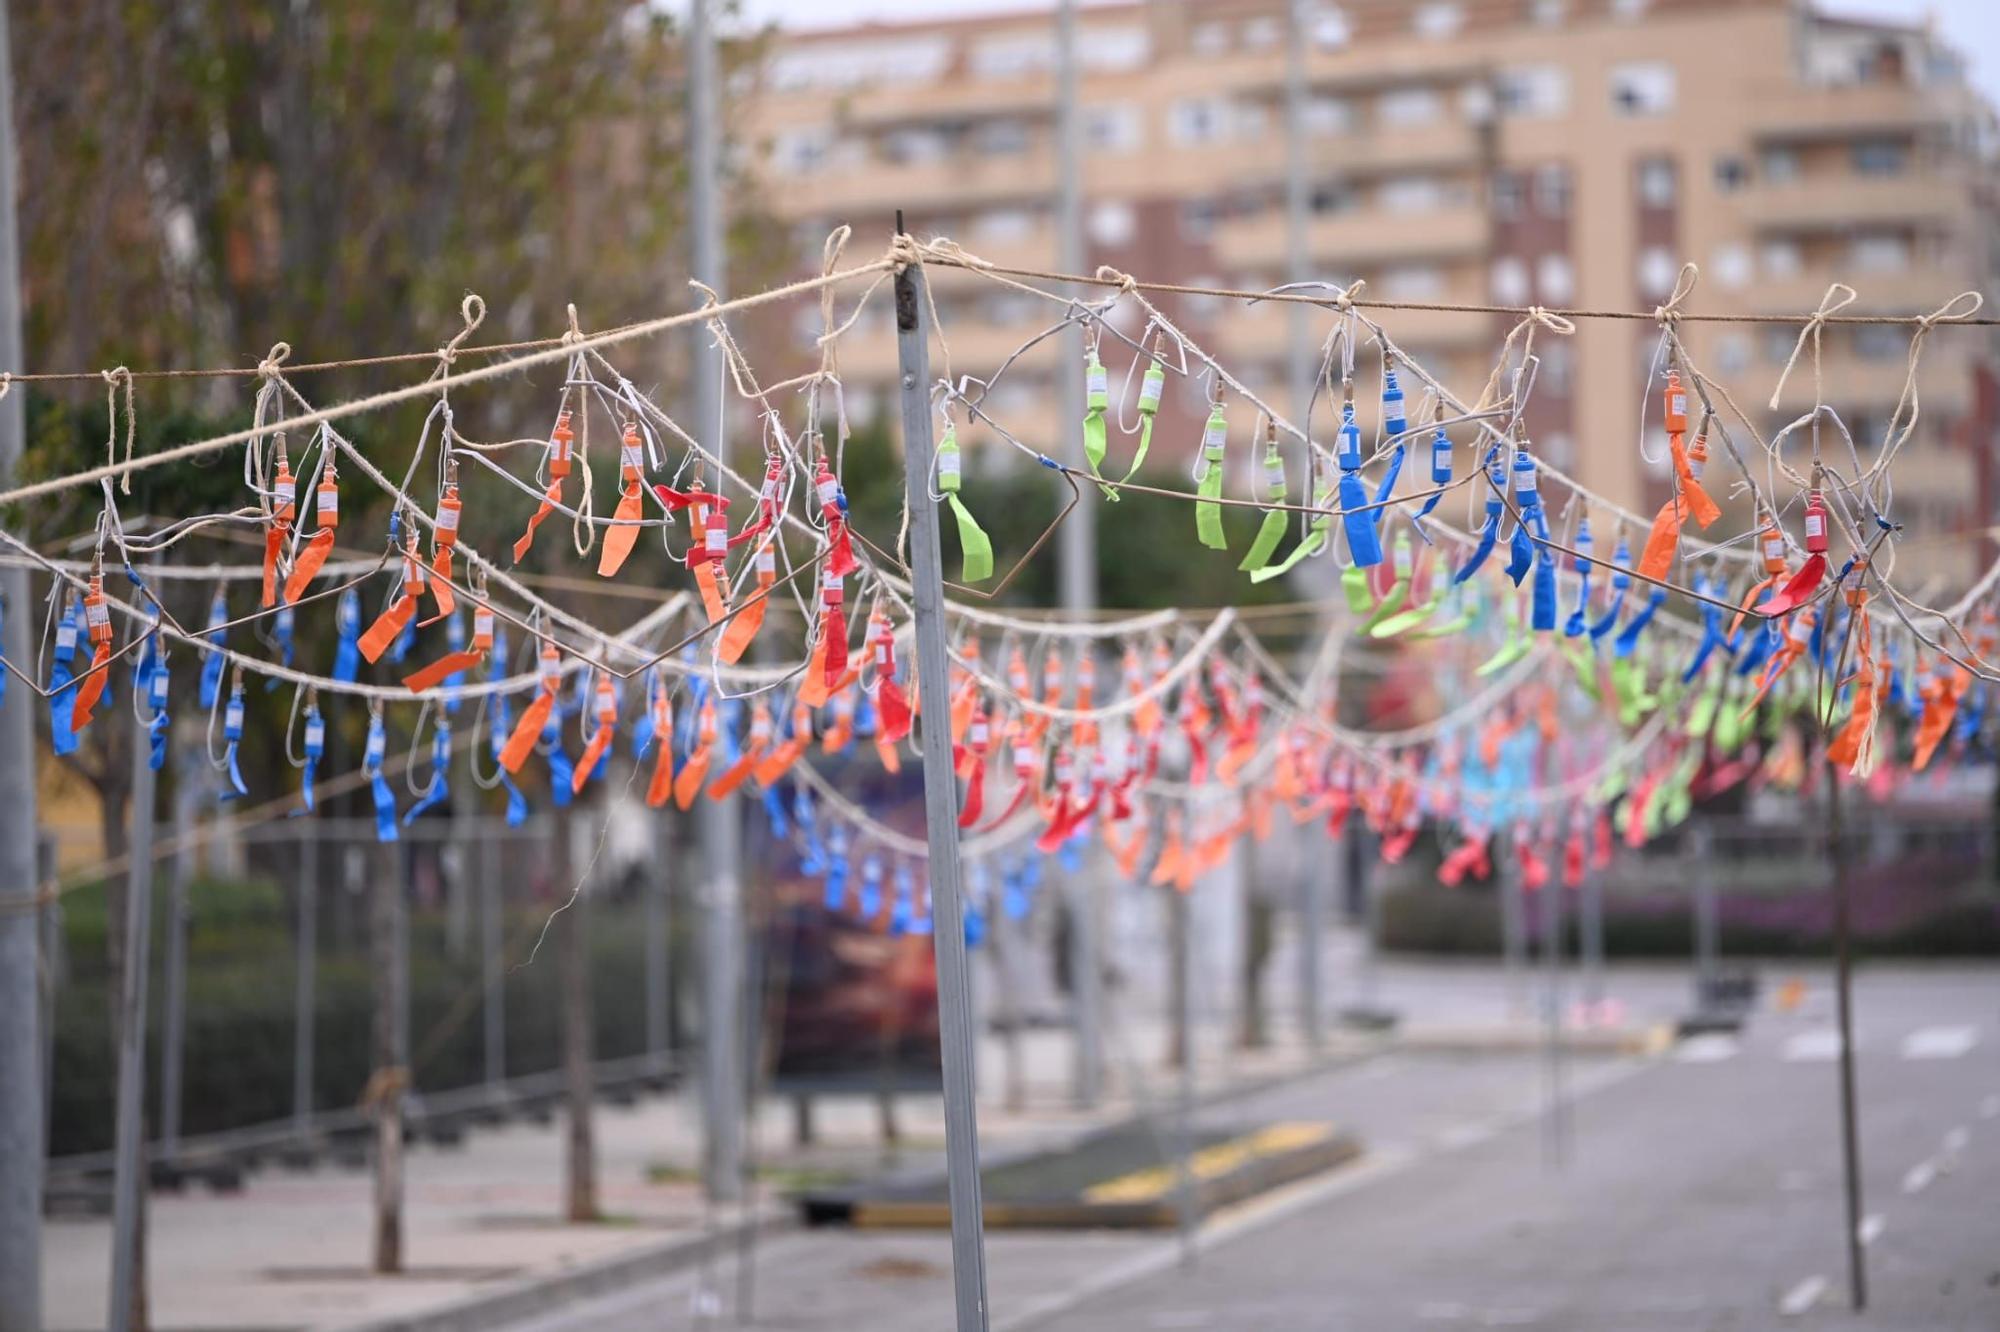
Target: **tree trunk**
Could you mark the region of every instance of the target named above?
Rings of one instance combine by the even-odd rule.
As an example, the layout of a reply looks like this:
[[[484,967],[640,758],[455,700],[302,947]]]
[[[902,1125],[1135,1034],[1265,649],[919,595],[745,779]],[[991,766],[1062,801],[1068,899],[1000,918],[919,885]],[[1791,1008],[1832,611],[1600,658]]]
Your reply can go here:
[[[567,1099],[567,1218],[572,1222],[593,1222],[600,1219],[596,1188],[593,1127],[592,1014],[588,958],[588,891],[580,892],[558,922],[562,935],[561,963],[563,1059]],[[558,812],[555,864],[557,892],[564,894],[575,884],[569,820]]]

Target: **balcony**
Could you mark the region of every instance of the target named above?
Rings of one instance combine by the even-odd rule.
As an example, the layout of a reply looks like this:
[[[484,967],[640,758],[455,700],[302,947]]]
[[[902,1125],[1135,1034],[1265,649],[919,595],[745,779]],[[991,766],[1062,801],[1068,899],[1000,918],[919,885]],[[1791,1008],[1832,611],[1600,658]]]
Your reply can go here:
[[[1759,142],[1792,142],[1846,138],[1857,135],[1907,132],[1926,127],[1950,123],[1976,112],[1976,99],[1963,87],[1919,89],[1904,84],[1886,84],[1817,88],[1782,87],[1752,101],[1749,119],[1752,139]]]
[[[1363,312],[1381,324],[1394,343],[1407,349],[1429,352],[1450,351],[1492,344],[1495,316],[1482,314],[1421,310],[1367,310]],[[1214,323],[1218,351],[1223,357],[1273,361],[1283,357],[1289,345],[1288,307],[1280,303],[1254,306],[1240,305],[1227,309]],[[1326,334],[1333,316],[1323,309],[1311,309],[1307,320],[1315,349]],[[1442,299],[1455,301],[1480,299],[1453,293]]]
[[[1422,212],[1391,212],[1373,208],[1313,219],[1308,228],[1308,257],[1322,270],[1337,273],[1386,262],[1471,255],[1483,252],[1490,243],[1490,224],[1483,210],[1468,203]],[[1213,244],[1218,260],[1232,269],[1263,269],[1282,264],[1285,252],[1285,219],[1280,209],[1256,216],[1227,222],[1218,227]]]
[[[887,216],[899,207],[933,210],[944,208],[957,209],[1018,200],[1041,200],[1053,196],[1057,181],[1055,156],[1047,146],[1037,146],[1023,152],[1000,154],[957,153],[932,161],[904,164],[870,161],[802,176],[768,178],[768,197],[773,207],[785,216],[831,217],[850,222],[863,218]]]
[[[1760,313],[1797,313],[1802,317],[1817,308],[1831,283],[1840,281],[1856,289],[1860,297],[1844,314],[1921,314],[1935,310],[1960,292],[1978,286],[1963,273],[1933,265],[1914,265],[1902,271],[1866,273],[1844,267],[1813,265],[1795,276],[1756,279],[1731,296],[1731,304]]]
[[[1841,232],[1884,224],[1936,223],[1963,224],[1971,221],[1972,201],[1968,181],[1949,172],[1925,172],[1882,177],[1841,174],[1756,186],[1742,193],[1739,206],[1746,221],[1759,230],[1793,232]]]
[[[1828,348],[1823,357],[1820,376],[1827,404],[1843,414],[1861,408],[1883,417],[1899,400],[1907,374],[1906,358],[1900,355],[1864,360],[1843,349]],[[1933,427],[1944,418],[1969,411],[1973,404],[1974,385],[1969,357],[1973,347],[1954,348],[1948,343],[1951,333],[1937,332],[1927,341],[1918,381],[1924,422]],[[1809,411],[1814,402],[1814,378],[1809,345],[1785,383],[1780,399],[1780,415],[1788,418]],[[1767,376],[1752,375],[1764,382],[1773,382],[1783,362],[1770,366]],[[1878,441],[1856,440],[1865,453]],[[1765,396],[1761,387],[1754,396],[1761,402]],[[1896,484],[1902,488],[1901,470]],[[1828,444],[1823,430],[1822,445]]]

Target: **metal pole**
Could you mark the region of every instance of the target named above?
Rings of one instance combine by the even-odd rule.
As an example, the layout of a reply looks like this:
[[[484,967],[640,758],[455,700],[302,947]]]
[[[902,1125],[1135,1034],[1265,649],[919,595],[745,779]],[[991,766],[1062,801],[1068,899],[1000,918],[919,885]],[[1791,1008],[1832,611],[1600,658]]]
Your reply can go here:
[[[643,887],[645,1048],[656,1069],[666,1068],[669,1042],[669,971],[670,885],[667,869],[672,857],[670,820],[663,815],[653,822],[655,855]],[[670,737],[661,736],[656,743],[670,744]]]
[[[402,1271],[403,1155],[404,1086],[408,1075],[407,1027],[399,1020],[407,998],[407,952],[402,920],[405,911],[403,846],[399,843],[383,847],[378,854],[385,863],[372,891],[370,940],[376,979],[376,1011],[374,1016],[375,1076],[369,1089],[375,1123],[373,1270],[380,1275]]]
[[[1567,1154],[1564,1089],[1563,940],[1563,888],[1553,878],[1539,890],[1543,900],[1542,927],[1545,995],[1545,1018],[1548,1089],[1545,1147],[1548,1163],[1558,1166],[1565,1164]]]
[[[1194,1123],[1196,1051],[1193,992],[1193,949],[1190,893],[1171,888],[1170,908],[1173,938],[1175,1025],[1178,1031],[1176,1185],[1177,1189],[1176,1220],[1182,1268],[1191,1271],[1196,1263],[1194,1236],[1198,1221],[1192,1160],[1195,1149]],[[1191,794],[1186,805],[1186,843],[1193,845],[1194,802]]]
[[[1827,837],[1835,900],[1836,987],[1840,1044],[1840,1105],[1846,1213],[1846,1231],[1851,1309],[1858,1313],[1867,1307],[1867,1281],[1863,1240],[1860,1233],[1863,1210],[1852,1022],[1850,923],[1850,889],[1842,840],[1842,814],[1838,767],[1830,760],[1825,764],[1828,787]]]
[[[295,1135],[302,1141],[310,1136],[314,1107],[319,846],[319,830],[315,818],[307,817],[301,824],[298,846],[298,884],[296,956],[293,1114]]]
[[[0,1332],[33,1332],[41,1326],[41,1221],[44,1149],[44,1077],[40,1063],[38,971],[36,772],[33,714],[38,699],[30,689],[15,685],[0,704]],[[17,159],[11,106],[12,86],[7,13],[0,8],[0,367],[22,365],[16,200]],[[32,660],[30,584],[25,569],[0,568],[0,652],[16,663]],[[0,486],[10,485],[23,443],[22,393],[0,396]]]
[[[987,1296],[975,1101],[970,1057],[974,1038],[969,1009],[969,974],[962,908],[962,882],[957,821],[958,796],[943,702],[949,697],[937,512],[928,499],[934,448],[929,401],[928,333],[923,271],[913,265],[896,276],[895,289],[906,488],[910,509],[911,568],[918,695],[930,705],[922,727],[923,769],[939,1005],[957,1332],[987,1328]]]
[[[155,777],[150,761],[150,748],[135,732],[132,742],[132,774],[124,962],[121,981],[114,1184],[114,1226],[108,1326],[112,1332],[128,1332],[138,1317],[135,1278],[143,1282],[143,1273],[138,1272],[142,1194],[146,1185],[143,1152],[145,1062],[152,881]]]
[[[1586,870],[1584,880],[1579,889],[1579,945],[1581,956],[1581,997],[1587,1023],[1595,1025],[1604,1001],[1604,929],[1602,881],[1596,872]]]
[[[189,924],[185,859],[176,857],[169,887],[162,1028],[160,1058],[161,1065],[159,1151],[162,1158],[171,1157],[177,1151],[182,1119],[185,1029],[185,971]],[[189,812],[185,802],[176,801],[175,832],[177,843],[184,840]]]
[[[1088,871],[1065,876],[1066,899],[1071,920],[1068,937],[1074,1047],[1071,1094],[1078,1108],[1095,1108],[1101,1095],[1104,1060],[1102,1020],[1102,969],[1099,956],[1100,904]],[[1081,209],[1081,140],[1075,0],[1062,0],[1058,7],[1056,70],[1059,180],[1057,206],[1058,267],[1069,273],[1082,273],[1086,261]],[[1097,606],[1096,513],[1088,499],[1074,509],[1057,534],[1060,595],[1064,609],[1074,615],[1092,612]],[[1083,328],[1074,323],[1061,334],[1061,406],[1065,431],[1078,431],[1086,411]],[[1058,503],[1068,500],[1069,487],[1057,478]],[[1083,295],[1072,287],[1071,298]]]
[[[1697,823],[1691,832],[1695,879],[1694,924],[1695,948],[1695,996],[1694,1011],[1697,1017],[1707,1016],[1715,1009],[1719,945],[1718,932],[1717,898],[1712,857],[1712,835],[1708,827]]]
[[[505,1015],[503,965],[504,892],[500,869],[499,838],[498,834],[481,838],[482,882],[481,899],[481,956],[483,999],[484,1076],[491,1099],[498,1100],[503,1094],[505,1075]]]
[[[1524,1010],[1523,979],[1525,944],[1525,922],[1523,918],[1518,860],[1511,842],[1495,837],[1496,849],[1504,848],[1496,877],[1496,884],[1500,897],[1503,961],[1507,1003],[1510,1017],[1519,1018]]]
[[[740,812],[735,801],[701,801],[698,825],[707,877],[704,899],[703,1034],[704,1174],[709,1199],[734,1202],[741,1197],[743,1079],[736,1044],[742,1028],[739,992],[743,973],[740,888]],[[727,277],[720,208],[716,54],[714,45],[712,0],[691,0],[688,37],[690,110],[690,217],[693,276],[727,299]],[[697,436],[707,434],[710,448],[719,460],[727,457],[726,433],[720,429],[722,403],[717,352],[704,328],[693,329],[693,410]]]

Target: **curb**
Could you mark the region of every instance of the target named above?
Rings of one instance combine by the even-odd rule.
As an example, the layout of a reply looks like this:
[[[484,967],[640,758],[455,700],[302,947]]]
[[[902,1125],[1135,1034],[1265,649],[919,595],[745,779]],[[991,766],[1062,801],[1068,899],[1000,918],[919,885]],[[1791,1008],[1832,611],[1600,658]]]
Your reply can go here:
[[[616,1292],[639,1282],[681,1272],[721,1253],[748,1235],[762,1237],[797,1229],[788,1209],[777,1209],[762,1217],[723,1226],[695,1237],[680,1237],[557,1272],[521,1275],[438,1307],[339,1327],[339,1332],[475,1332],[553,1312],[568,1304]]]

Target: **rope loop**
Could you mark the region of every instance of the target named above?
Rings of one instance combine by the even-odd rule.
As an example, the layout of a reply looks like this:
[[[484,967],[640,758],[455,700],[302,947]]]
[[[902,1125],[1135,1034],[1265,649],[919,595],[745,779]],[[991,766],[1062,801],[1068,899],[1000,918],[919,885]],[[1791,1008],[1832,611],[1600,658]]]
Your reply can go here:
[[[1679,307],[1692,293],[1700,277],[1698,265],[1691,260],[1683,264],[1668,299],[1653,309],[1653,320],[1665,327],[1672,328],[1682,317]]]
[[[1806,320],[1799,334],[1792,352],[1778,378],[1768,404],[1769,410],[1778,411],[1782,391],[1808,339],[1812,340],[1815,364],[1818,360],[1822,331],[1828,319],[1857,300],[1859,292],[1846,284],[1836,281],[1830,284],[1818,307]]]

